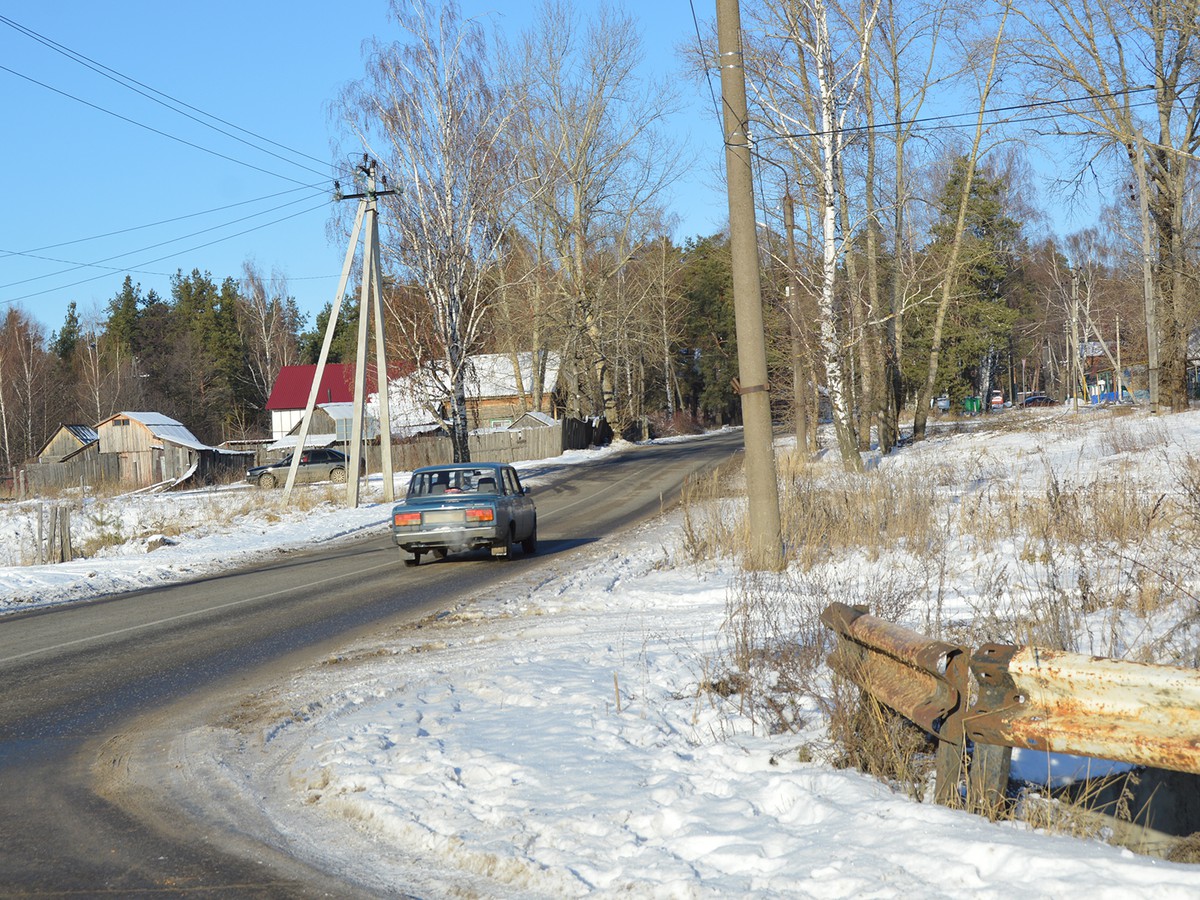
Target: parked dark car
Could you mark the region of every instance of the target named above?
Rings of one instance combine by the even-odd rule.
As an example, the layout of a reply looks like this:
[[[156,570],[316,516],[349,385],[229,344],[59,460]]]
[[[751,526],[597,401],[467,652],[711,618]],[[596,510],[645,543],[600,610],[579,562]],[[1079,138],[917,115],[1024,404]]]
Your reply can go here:
[[[1022,407],[1039,407],[1055,405],[1055,401],[1051,398],[1042,394],[1033,394],[1024,398],[1021,402]]]
[[[348,456],[341,451],[331,448],[311,448],[303,451],[296,475],[296,483],[310,483],[328,481],[341,484],[346,483],[349,464]],[[292,462],[293,453],[278,461],[250,468],[246,474],[246,481],[264,488],[270,488],[286,483],[289,468]],[[365,474],[365,462],[360,459],[360,474]]]
[[[536,507],[512,466],[496,463],[470,463],[419,468],[413,472],[406,499],[394,507],[391,527],[393,542],[404,551],[406,565],[415,566],[426,551],[443,558],[450,552],[488,548],[493,556],[511,558],[517,544],[527,553],[535,553],[537,545]]]

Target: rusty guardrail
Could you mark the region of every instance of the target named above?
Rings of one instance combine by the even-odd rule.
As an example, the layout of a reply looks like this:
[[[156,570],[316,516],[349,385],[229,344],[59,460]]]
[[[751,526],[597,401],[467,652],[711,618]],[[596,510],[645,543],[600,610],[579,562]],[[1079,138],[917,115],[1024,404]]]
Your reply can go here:
[[[968,803],[1004,794],[1011,748],[1017,747],[1075,754],[1200,774],[1200,671],[1026,647],[986,643],[969,657],[969,669],[977,685],[972,704],[964,648],[932,639],[867,614],[865,609],[834,602],[821,613],[822,622],[838,634],[840,640],[829,660],[832,669],[855,682],[879,701],[917,724],[939,740],[937,800],[947,804],[957,797],[966,742],[976,745],[968,772]]]
[[[967,735],[976,742],[1076,754],[1186,772],[1200,773],[1200,671],[1027,647],[986,644],[971,657],[971,669],[978,683],[978,696],[965,721]]]
[[[955,797],[962,766],[965,738],[962,720],[968,696],[968,680],[965,649],[960,646],[930,639],[918,633],[868,614],[865,607],[852,607],[836,602],[829,605],[820,616],[823,623],[838,634],[840,641],[828,660],[832,668],[861,687],[882,703],[914,722],[938,740],[935,795],[938,802],[949,805]]]

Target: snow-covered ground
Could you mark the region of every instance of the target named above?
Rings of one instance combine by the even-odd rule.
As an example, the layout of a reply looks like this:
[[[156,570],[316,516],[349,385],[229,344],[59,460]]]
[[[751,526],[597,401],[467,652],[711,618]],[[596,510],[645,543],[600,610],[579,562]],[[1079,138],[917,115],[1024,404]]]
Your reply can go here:
[[[803,708],[793,731],[769,735],[733,695],[699,689],[721,672],[732,640],[725,627],[740,568],[734,559],[689,562],[681,549],[679,512],[543,569],[518,591],[473,598],[409,628],[347,646],[336,657],[252,696],[232,699],[228,718],[181,737],[172,751],[187,774],[241,795],[241,802],[269,820],[294,850],[379,891],[409,890],[421,896],[884,897],[1200,897],[1200,867],[1167,863],[1099,843],[1054,836],[915,801],[858,772],[834,769],[823,756],[827,724],[815,708]],[[129,537],[93,559],[55,566],[2,566],[2,603],[10,610],[189,577],[293,547],[383,526],[387,511],[381,504],[350,511],[321,503],[300,523],[286,523],[253,502],[231,517],[204,516],[206,502],[230,509],[248,491],[171,496],[168,515],[153,497],[112,504],[100,518]],[[942,435],[881,460],[881,473],[936,467],[964,479],[945,488],[959,506],[980,492],[980,478],[1020,480],[1028,490],[1050,478],[1069,485],[1106,466],[1165,492],[1173,463],[1200,450],[1200,413],[1122,419],[1115,434],[1106,413],[1038,416],[1038,428]],[[967,566],[942,574],[938,612],[960,617],[978,608],[977,556]],[[840,559],[841,585],[869,579],[879,562],[850,555]],[[31,514],[12,504],[0,517],[11,555]],[[165,533],[173,543],[146,552]],[[192,530],[187,520],[222,522]]]

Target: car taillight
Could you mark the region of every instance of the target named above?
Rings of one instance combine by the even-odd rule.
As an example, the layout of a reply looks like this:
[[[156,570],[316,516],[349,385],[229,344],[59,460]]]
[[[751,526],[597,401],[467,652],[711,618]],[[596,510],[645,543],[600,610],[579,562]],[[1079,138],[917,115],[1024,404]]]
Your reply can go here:
[[[468,508],[465,513],[466,521],[470,523],[479,523],[492,522],[494,519],[494,510],[491,508]]]
[[[421,524],[421,512],[405,512],[394,514],[394,526],[412,526]]]

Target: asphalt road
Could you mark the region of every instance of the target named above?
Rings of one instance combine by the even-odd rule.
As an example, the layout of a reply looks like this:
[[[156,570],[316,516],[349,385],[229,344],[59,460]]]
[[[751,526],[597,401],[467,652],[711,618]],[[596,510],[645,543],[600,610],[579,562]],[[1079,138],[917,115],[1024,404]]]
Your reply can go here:
[[[135,728],[170,736],[173,716],[182,708],[214,708],[223,698],[265,685],[285,671],[321,660],[343,642],[418,619],[465,596],[495,591],[498,579],[534,577],[538,568],[656,513],[673,502],[687,476],[720,463],[742,447],[740,431],[694,441],[637,448],[585,465],[546,464],[525,476],[538,482],[539,552],[504,562],[479,553],[405,568],[386,534],[283,556],[273,563],[174,586],[0,618],[0,896],[152,896],[257,897],[346,896],[346,885],[338,879],[216,823],[192,820],[185,813],[149,815],[154,797],[113,799],[104,773],[130,764],[120,751]]]

